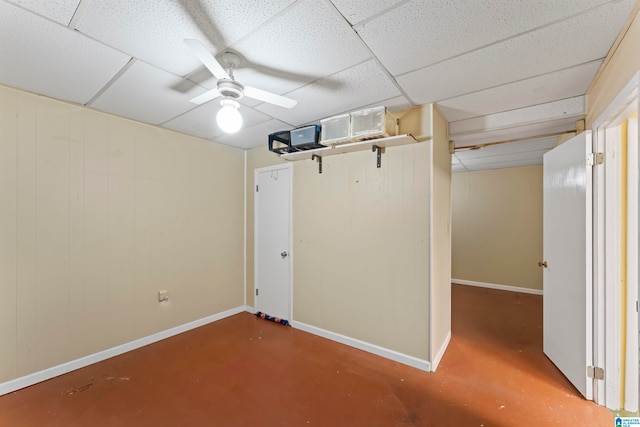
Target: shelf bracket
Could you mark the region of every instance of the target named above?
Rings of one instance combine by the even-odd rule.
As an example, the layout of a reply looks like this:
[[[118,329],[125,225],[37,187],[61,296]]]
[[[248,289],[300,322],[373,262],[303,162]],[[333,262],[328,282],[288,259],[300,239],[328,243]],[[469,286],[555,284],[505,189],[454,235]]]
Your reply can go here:
[[[382,147],[375,145],[374,145],[371,147],[373,152],[377,152],[377,168],[381,168],[381,159]]]
[[[311,159],[314,160],[318,159],[317,160],[318,164],[318,173],[321,174],[322,174],[322,156],[317,155],[313,154]]]

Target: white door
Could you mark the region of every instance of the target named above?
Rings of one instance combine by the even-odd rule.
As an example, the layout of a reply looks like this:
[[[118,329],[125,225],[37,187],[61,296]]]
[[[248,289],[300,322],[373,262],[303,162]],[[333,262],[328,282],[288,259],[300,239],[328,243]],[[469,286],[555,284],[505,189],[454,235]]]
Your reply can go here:
[[[254,176],[256,185],[255,192],[255,236],[254,240],[255,248],[255,300],[256,310],[283,319],[291,320],[291,178],[292,172],[291,165],[281,165],[274,167],[257,169]]]
[[[544,184],[543,207],[543,251],[546,264],[543,274],[543,351],[587,400],[592,398],[593,381],[587,377],[587,366],[591,365],[592,355],[592,199],[592,167],[587,164],[588,154],[591,150],[591,132],[585,132],[544,154],[543,177]]]

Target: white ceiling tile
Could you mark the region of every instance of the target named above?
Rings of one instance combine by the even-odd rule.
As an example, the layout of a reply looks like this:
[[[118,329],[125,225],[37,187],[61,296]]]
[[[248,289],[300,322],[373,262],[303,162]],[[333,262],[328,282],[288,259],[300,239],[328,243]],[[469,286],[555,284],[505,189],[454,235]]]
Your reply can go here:
[[[298,3],[238,43],[232,46],[233,50],[238,51],[251,64],[255,64],[279,72],[296,76],[301,80],[312,81],[348,68],[369,58],[369,53],[350,26],[342,19],[332,6],[324,1],[306,0]]]
[[[585,94],[588,87],[603,61],[598,60],[559,71],[484,90],[470,94],[437,102],[438,106],[447,119],[451,122],[520,108],[530,105],[544,104],[551,101],[569,98]]]
[[[316,121],[331,116],[340,112],[351,111],[360,107],[377,103],[383,105],[382,101],[396,97],[400,94],[396,87],[374,61],[370,60],[337,74],[331,76],[326,80],[322,79],[286,95],[299,100],[298,104],[292,109],[285,109],[268,104],[262,104],[255,108],[283,121],[297,125]]]
[[[388,109],[386,110],[391,113],[410,108],[414,106],[403,96],[399,96],[387,99],[376,100],[373,104],[358,106],[357,109],[363,109],[372,108],[380,106],[384,106]],[[339,112],[341,113],[347,113],[353,111],[351,110],[349,111]]]
[[[130,57],[50,21],[7,3],[0,2],[0,78],[2,83],[63,100],[83,104],[88,101],[129,61]]]
[[[195,107],[196,106],[188,101],[205,90],[186,80],[166,72],[140,61],[135,61],[118,79],[95,100],[91,103],[91,107],[104,111],[152,124],[160,124]]]
[[[163,124],[163,127],[207,139],[214,139],[228,135],[219,129],[216,123],[216,116],[220,108],[220,104],[214,101],[202,105],[190,111]],[[271,120],[269,116],[250,108],[241,106],[239,111],[243,119],[243,129]]]
[[[282,122],[275,120],[269,120],[269,121],[241,129],[238,133],[231,135],[227,134],[216,137],[214,141],[240,148],[249,149],[268,145],[268,135],[275,132],[290,129],[290,126]]]
[[[519,126],[530,123],[544,122],[552,120],[562,119],[568,117],[579,117],[585,114],[585,96],[578,96],[542,104],[525,107],[518,109],[458,121],[449,123],[449,134],[454,137],[458,134],[470,133],[510,127]]]
[[[390,9],[395,5],[404,0],[331,0],[332,2],[344,17],[353,25],[355,25],[366,19]]]
[[[196,38],[217,54],[247,34],[292,3],[292,0],[273,0],[266,2],[258,2],[250,0],[236,0],[232,2],[221,0],[196,1],[146,0],[131,1],[127,0],[102,0],[90,2],[77,26],[78,30],[167,71],[183,76],[195,70],[201,64],[183,42],[184,38]]]
[[[167,71],[180,75],[185,75],[202,65],[182,41],[186,38],[196,38],[214,50],[206,35],[199,31],[196,24],[188,16],[184,16],[183,10],[179,3],[166,0],[144,0],[135,2],[124,0],[91,1],[76,26],[79,31]]]
[[[50,0],[46,1],[38,0],[6,0],[28,10],[53,20],[66,26],[69,24],[81,0]]]
[[[622,0],[598,7],[578,16],[469,53],[398,77],[398,81],[416,103],[422,104],[442,100],[547,73],[605,57],[620,29],[626,20],[635,0]]]
[[[422,0],[413,0],[369,22],[360,29],[359,33],[372,50],[393,75],[404,73],[451,58],[456,56],[576,14],[604,2],[600,0],[547,0],[530,2],[507,0],[484,0],[471,2],[467,0],[449,0],[445,2],[426,2]]]
[[[200,28],[206,28],[205,34],[211,36],[215,35],[221,37],[223,45],[230,46],[247,35],[295,2],[297,0],[270,0],[266,1],[244,0],[202,0],[198,1],[188,0],[178,0],[185,5],[198,24]]]

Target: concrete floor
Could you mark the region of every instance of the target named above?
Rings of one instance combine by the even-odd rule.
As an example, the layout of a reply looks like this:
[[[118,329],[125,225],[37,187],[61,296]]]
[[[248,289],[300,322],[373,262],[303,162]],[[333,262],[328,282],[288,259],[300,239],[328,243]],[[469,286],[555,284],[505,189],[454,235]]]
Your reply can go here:
[[[243,313],[4,396],[0,397],[0,426],[382,426],[613,426],[613,418],[609,411],[583,399],[542,353],[542,298],[537,296],[454,285],[452,289],[453,309],[452,340],[437,372],[428,373]]]

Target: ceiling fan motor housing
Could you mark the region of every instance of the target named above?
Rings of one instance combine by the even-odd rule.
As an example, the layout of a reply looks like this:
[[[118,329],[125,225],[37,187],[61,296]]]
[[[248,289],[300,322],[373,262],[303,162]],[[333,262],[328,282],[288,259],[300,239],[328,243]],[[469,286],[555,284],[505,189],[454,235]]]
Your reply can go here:
[[[226,79],[220,79],[217,84],[218,91],[222,96],[234,99],[242,99],[243,95],[244,86],[238,82],[234,80]]]

